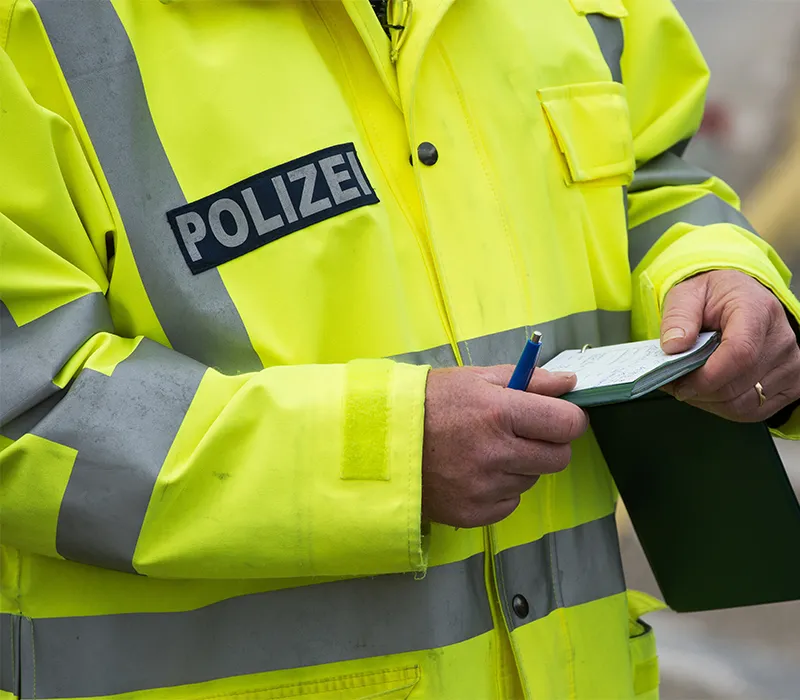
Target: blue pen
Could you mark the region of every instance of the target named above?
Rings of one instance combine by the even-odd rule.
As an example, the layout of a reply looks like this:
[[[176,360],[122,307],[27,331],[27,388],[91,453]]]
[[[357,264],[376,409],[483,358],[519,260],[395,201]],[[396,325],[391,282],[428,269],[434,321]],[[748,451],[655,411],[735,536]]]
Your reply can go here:
[[[525,391],[528,386],[535,368],[541,348],[542,333],[535,331],[530,339],[528,339],[513,373],[507,388]]]

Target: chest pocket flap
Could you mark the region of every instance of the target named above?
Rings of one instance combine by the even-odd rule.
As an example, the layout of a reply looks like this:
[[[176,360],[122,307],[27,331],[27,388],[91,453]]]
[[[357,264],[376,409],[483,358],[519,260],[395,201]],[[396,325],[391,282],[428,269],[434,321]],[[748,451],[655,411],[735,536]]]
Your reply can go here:
[[[630,184],[635,167],[633,142],[628,105],[624,86],[611,82],[595,82],[540,89],[537,93],[556,143],[565,161],[565,174],[568,184],[583,183],[607,186]]]

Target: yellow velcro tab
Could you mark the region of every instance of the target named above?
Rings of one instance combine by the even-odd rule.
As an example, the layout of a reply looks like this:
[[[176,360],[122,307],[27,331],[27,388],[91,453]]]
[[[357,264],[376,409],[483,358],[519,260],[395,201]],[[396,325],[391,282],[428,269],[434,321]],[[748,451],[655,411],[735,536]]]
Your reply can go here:
[[[578,14],[582,15],[598,13],[609,17],[618,18],[626,17],[628,12],[622,0],[570,0],[574,9]]]
[[[394,363],[388,360],[358,360],[348,364],[345,394],[345,415],[341,478],[347,480],[389,480],[388,449],[387,441],[389,424],[389,400],[390,384]]]

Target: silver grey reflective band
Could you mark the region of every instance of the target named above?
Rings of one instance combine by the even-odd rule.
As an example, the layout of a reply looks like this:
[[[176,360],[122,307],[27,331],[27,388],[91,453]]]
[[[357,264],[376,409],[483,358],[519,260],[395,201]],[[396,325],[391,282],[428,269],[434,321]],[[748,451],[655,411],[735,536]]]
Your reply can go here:
[[[37,404],[32,408],[4,425],[0,429],[0,434],[13,440],[17,440],[27,433],[32,432],[36,425],[47,416],[47,415],[66,394],[68,389],[61,389],[55,387],[56,391],[51,395]]]
[[[78,450],[58,515],[55,549],[68,560],[134,573],[133,555],[154,486],[164,460],[206,369],[204,366],[145,338],[129,357],[118,365],[110,377],[90,369],[83,370],[66,395],[33,430],[33,434]]]
[[[622,83],[621,59],[624,47],[624,36],[621,19],[609,17],[598,13],[593,13],[585,15],[596,37],[602,53],[611,73],[614,82]]]
[[[145,290],[173,349],[231,374],[262,369],[240,316],[215,268],[195,277],[187,268],[164,213],[187,203],[153,124],[136,59],[130,41],[110,0],[85,0],[66,2],[59,0],[33,0],[39,13],[119,209]]]
[[[509,627],[513,629],[545,617],[558,608],[571,607],[621,593],[626,590],[614,514],[568,529],[547,534],[539,540],[505,550],[494,556],[501,600]],[[530,608],[526,617],[519,619],[511,608],[511,602],[516,595],[524,596]]]
[[[434,368],[455,367],[457,364],[455,353],[450,345],[443,345],[429,349],[392,356],[392,359],[398,362],[415,365],[430,365]]]
[[[36,695],[38,699],[98,696],[202,682],[229,677],[444,647],[471,639],[492,630],[493,622],[484,583],[484,554],[478,554],[463,561],[429,568],[425,579],[415,580],[413,575],[392,575],[330,582],[232,598],[196,610],[170,613],[138,613],[34,620]],[[33,697],[31,623],[22,620],[22,697]]]
[[[499,364],[515,364],[518,360],[526,341],[535,329],[543,332],[547,340],[541,351],[541,363],[546,362],[563,350],[578,348],[588,344],[596,347],[630,341],[630,311],[593,310],[569,315],[532,326],[524,326],[459,342],[459,350],[465,365],[484,366]],[[435,368],[456,366],[455,356],[450,345],[442,345],[430,349],[393,356],[393,360],[410,364],[429,364]]]
[[[90,338],[98,332],[113,331],[113,326],[104,296],[99,293],[92,293],[74,300],[30,322],[18,327],[4,302],[0,302],[0,415],[0,425],[4,425],[59,390],[52,380],[72,355]]]
[[[613,82],[623,83],[621,61],[624,48],[624,33],[621,20],[617,18],[608,17],[600,13],[590,13],[585,16],[593,31],[611,75]],[[628,185],[622,185],[622,203],[627,229],[628,221]]]
[[[21,619],[18,615],[5,614],[0,614],[0,690],[19,695],[20,671],[19,665],[20,661],[19,645]]]
[[[680,157],[671,152],[667,151],[637,168],[632,182],[629,187],[629,192],[633,193],[668,186],[693,185],[702,184],[714,176],[703,169],[688,163]]]
[[[684,223],[700,226],[727,223],[741,227],[755,234],[752,226],[740,212],[714,194],[707,194],[701,198],[655,217],[631,229],[628,236],[630,270],[635,269],[659,238],[673,226],[679,223]]]
[[[594,346],[608,345],[630,341],[630,311],[618,311],[592,310],[573,314],[557,319],[532,326],[527,326],[458,343],[465,364],[484,366],[496,364],[515,364],[518,360],[526,341],[534,330],[542,331],[546,340],[540,355],[540,363],[545,363],[563,350],[579,348],[586,344]]]

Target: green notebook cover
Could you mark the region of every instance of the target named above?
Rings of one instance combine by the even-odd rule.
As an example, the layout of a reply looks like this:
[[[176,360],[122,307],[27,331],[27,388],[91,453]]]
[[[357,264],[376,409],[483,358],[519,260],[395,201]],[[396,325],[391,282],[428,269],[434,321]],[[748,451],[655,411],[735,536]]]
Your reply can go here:
[[[703,611],[800,599],[800,507],[766,425],[733,423],[678,401],[659,391],[638,400],[589,408],[590,422],[667,605],[680,612]]]

